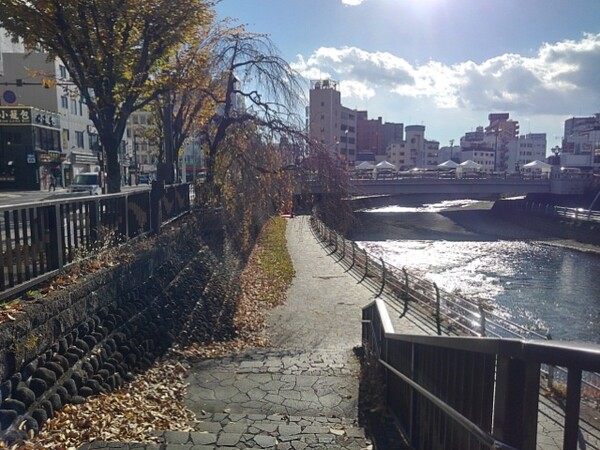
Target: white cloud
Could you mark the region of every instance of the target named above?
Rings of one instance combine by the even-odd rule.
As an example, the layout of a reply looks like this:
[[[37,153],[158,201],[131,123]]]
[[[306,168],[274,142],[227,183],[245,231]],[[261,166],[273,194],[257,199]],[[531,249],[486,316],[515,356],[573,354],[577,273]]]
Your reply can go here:
[[[363,3],[366,0],[342,0],[342,4],[349,6],[357,6]]]
[[[485,111],[503,110],[532,114],[572,114],[582,110],[593,110],[600,105],[600,85],[597,80],[600,69],[600,34],[586,34],[579,40],[544,44],[533,57],[528,57],[515,54],[503,54],[479,63],[467,61],[450,66],[434,60],[421,65],[412,64],[400,57],[387,52],[370,52],[354,47],[335,48],[321,47],[305,60],[300,57],[294,66],[300,72],[314,79],[316,74],[325,74],[341,82],[341,94],[347,99],[360,99],[397,94],[399,103],[402,98],[428,99],[439,108],[460,108]]]
[[[352,80],[345,81],[344,80],[340,82],[340,92],[344,92],[347,97],[355,98],[353,99],[367,100],[375,96],[376,94],[375,90],[363,82]]]

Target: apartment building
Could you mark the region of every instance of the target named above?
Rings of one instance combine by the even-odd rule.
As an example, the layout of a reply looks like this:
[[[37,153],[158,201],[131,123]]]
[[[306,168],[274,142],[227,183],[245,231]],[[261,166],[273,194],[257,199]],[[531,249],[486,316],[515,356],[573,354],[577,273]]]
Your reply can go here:
[[[522,167],[526,164],[537,160],[542,161],[546,161],[546,154],[547,142],[546,133],[528,133],[510,141],[507,146],[508,150],[506,163],[508,172],[519,172]]]
[[[425,139],[425,125],[410,125],[405,127],[404,131],[406,136],[405,140],[390,143],[387,148],[387,161],[393,164],[400,170],[408,170],[414,168],[419,168],[432,169],[437,167],[438,161],[439,142]]]
[[[357,151],[362,154],[373,154],[374,160],[379,161],[385,159],[387,146],[395,142],[402,142],[404,134],[404,125],[401,123],[383,122],[382,116],[375,119],[368,119],[368,111],[357,111]]]
[[[353,167],[356,159],[357,119],[357,111],[343,106],[341,102],[341,94],[338,88],[338,83],[333,80],[328,79],[312,81],[309,96],[309,103],[306,120],[311,140],[325,148],[341,166]]]
[[[560,155],[561,163],[562,167],[576,167],[588,170],[600,171],[600,113],[597,113],[592,116],[584,117],[573,117],[565,121],[564,126],[564,134],[562,144],[562,151]]]

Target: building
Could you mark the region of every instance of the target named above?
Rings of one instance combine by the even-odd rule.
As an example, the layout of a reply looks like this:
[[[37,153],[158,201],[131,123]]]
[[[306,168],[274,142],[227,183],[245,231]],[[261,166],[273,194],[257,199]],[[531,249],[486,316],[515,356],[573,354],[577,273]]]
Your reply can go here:
[[[493,148],[482,146],[479,147],[472,147],[465,149],[461,149],[461,158],[460,156],[462,162],[469,160],[473,161],[481,166],[480,171],[490,173],[494,172],[495,158],[496,153]]]
[[[545,133],[529,133],[525,135],[519,135],[519,126],[518,121],[511,120],[508,113],[490,113],[488,117],[489,123],[486,127],[478,126],[475,131],[467,132],[460,140],[460,162],[470,159],[482,165],[483,170],[490,172],[518,172],[523,165],[536,160],[545,161],[547,140]]]
[[[328,79],[312,81],[309,96],[309,103],[306,120],[310,138],[313,142],[320,145],[329,152],[332,156],[341,166],[350,167],[354,166],[356,154],[357,124],[357,111],[343,106],[341,102],[341,95],[336,81]]]
[[[510,141],[507,146],[508,150],[507,155],[507,172],[520,172],[521,168],[526,164],[537,160],[542,161],[546,161],[546,155],[547,139],[545,133],[528,133]]]
[[[142,179],[149,180],[155,178],[157,169],[157,160],[160,146],[157,133],[157,129],[152,112],[146,111],[134,111],[128,119],[126,134],[127,140],[127,158],[130,163],[125,180],[127,184],[135,185],[139,184],[140,176]]]
[[[60,168],[63,161],[60,142],[61,124],[59,114],[27,106],[0,106],[0,189],[36,190],[49,188],[50,177],[53,176],[56,183],[60,186],[62,174]]]
[[[89,113],[82,96],[70,81],[66,68],[58,60],[48,61],[48,55],[40,52],[27,52],[17,44],[8,45],[5,37],[1,43],[0,53],[2,53],[2,74],[0,78],[0,84],[7,86],[2,93],[2,106],[11,107],[29,107],[52,114],[57,114],[60,119],[60,156],[52,161],[50,169],[60,185],[67,186],[78,172],[101,170],[102,162],[98,135],[89,117]],[[9,52],[5,50],[19,50]]]
[[[425,139],[425,126],[421,125],[411,125],[404,128],[406,135],[405,140],[390,143],[387,147],[387,161],[393,164],[400,170],[408,170],[414,168],[419,168],[432,169],[437,167],[438,161],[439,142]]]
[[[560,158],[562,167],[577,167],[586,170],[592,170],[596,171],[600,170],[600,113],[596,113],[594,116],[584,117],[574,117],[566,120],[564,126],[564,133]]]
[[[380,161],[386,158],[386,150],[389,145],[395,142],[402,142],[404,133],[404,125],[400,123],[383,122],[382,117],[375,119],[368,119],[368,111],[357,111],[357,151],[362,154],[371,154],[375,155],[375,160]]]
[[[509,118],[509,113],[491,113],[488,115],[489,125],[485,128],[484,139],[488,147],[492,147],[495,152],[495,159],[493,171],[505,171],[509,170],[508,159],[508,146],[510,142],[518,138],[519,134],[519,123]]]

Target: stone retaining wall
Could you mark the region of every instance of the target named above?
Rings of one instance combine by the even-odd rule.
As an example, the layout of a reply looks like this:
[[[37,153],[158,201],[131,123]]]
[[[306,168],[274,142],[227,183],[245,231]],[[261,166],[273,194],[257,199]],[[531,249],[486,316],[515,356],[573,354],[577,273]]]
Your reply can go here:
[[[232,322],[236,291],[232,289],[240,269],[240,258],[222,245],[220,254],[206,245],[200,234],[201,227],[195,219],[189,217],[185,222],[156,238],[151,244],[140,242],[133,246],[134,259],[89,275],[67,288],[27,304],[23,313],[15,313],[15,320],[0,324],[0,372],[1,378],[0,439],[10,443],[25,438],[28,432],[37,432],[44,422],[67,403],[81,403],[88,396],[113,390],[132,378],[135,372],[147,368],[158,355],[165,351],[182,332],[185,338],[203,341],[227,337],[234,332]]]
[[[568,239],[587,244],[600,245],[600,224],[566,218],[552,217],[544,214],[543,211],[538,213],[526,210],[515,208],[510,200],[503,200],[501,201],[496,201],[492,209],[493,214],[504,220],[515,223],[526,228],[538,231],[550,236],[555,236],[564,239]]]

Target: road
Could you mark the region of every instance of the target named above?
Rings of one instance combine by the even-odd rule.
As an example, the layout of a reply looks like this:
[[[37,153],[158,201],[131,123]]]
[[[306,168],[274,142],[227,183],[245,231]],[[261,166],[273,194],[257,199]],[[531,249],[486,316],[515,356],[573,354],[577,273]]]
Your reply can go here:
[[[17,204],[37,202],[49,200],[56,200],[74,197],[80,197],[82,193],[75,194],[69,193],[67,189],[63,188],[57,188],[56,191],[49,192],[47,191],[0,191],[0,206],[17,205]],[[122,191],[125,192],[129,190],[149,189],[149,185],[142,185],[138,186],[126,186],[122,187]]]

